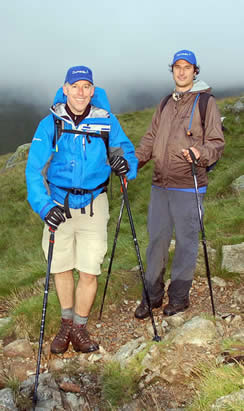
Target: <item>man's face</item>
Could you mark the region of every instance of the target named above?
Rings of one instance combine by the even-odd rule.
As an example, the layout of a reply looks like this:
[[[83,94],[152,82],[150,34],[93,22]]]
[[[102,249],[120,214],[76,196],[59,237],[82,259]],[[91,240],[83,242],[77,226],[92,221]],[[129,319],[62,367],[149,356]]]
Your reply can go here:
[[[94,87],[91,83],[86,80],[80,80],[72,84],[66,83],[63,87],[63,91],[64,93],[67,97],[67,103],[70,109],[74,114],[79,115],[83,114],[92,97],[94,93]]]
[[[193,84],[194,76],[194,66],[188,62],[184,60],[178,60],[173,66],[173,76],[176,86],[176,90],[184,92],[192,88]]]

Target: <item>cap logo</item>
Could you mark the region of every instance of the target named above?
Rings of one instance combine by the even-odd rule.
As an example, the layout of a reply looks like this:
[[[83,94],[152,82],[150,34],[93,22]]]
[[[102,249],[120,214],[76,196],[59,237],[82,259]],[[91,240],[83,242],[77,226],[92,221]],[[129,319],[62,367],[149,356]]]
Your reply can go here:
[[[185,56],[191,55],[191,53],[187,53],[186,52],[182,53],[178,53],[177,55],[187,55]]]
[[[87,71],[83,70],[78,70],[76,71],[72,71],[72,74],[82,73],[87,74],[89,73],[88,69]]]

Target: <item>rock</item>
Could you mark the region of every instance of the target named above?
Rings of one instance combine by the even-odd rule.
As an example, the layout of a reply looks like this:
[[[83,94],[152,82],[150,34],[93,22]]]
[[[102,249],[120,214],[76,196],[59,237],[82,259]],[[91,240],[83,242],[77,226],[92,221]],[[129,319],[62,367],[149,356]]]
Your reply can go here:
[[[244,189],[244,175],[243,175],[239,177],[232,182],[231,186],[234,191],[239,194],[242,190],[243,193]]]
[[[172,338],[172,342],[178,345],[190,344],[194,344],[200,346],[206,346],[209,342],[213,340],[216,335],[216,328],[212,321],[204,319],[198,316],[188,321],[183,325],[181,327],[171,331],[165,337],[166,340]]]
[[[151,322],[147,324],[146,329],[147,333],[149,337],[153,337],[155,336],[153,327],[152,326]],[[156,328],[158,328],[158,324],[156,321],[155,324]]]
[[[10,388],[7,388],[0,390],[0,410],[7,411],[16,411],[18,410],[16,406],[15,407],[13,392]]]
[[[77,384],[70,382],[64,382],[66,381],[59,383],[59,387],[65,392],[80,393],[81,391],[81,386]]]
[[[141,407],[143,406],[140,401],[141,400],[137,399],[135,400],[134,400],[128,404],[126,404],[121,407],[117,408],[118,411],[140,411],[144,408]]]
[[[244,402],[244,389],[240,389],[242,390],[229,394],[229,395],[218,398],[214,404],[212,404],[211,409],[218,411],[221,411],[225,409],[238,409],[234,406],[238,404],[240,407]]]
[[[129,271],[134,272],[139,272],[140,270],[140,268],[138,264],[137,266],[136,266],[130,269],[132,270]]]
[[[60,371],[64,368],[64,364],[63,360],[62,360],[58,358],[57,359],[53,359],[49,361],[48,368],[50,372],[56,371]]]
[[[103,358],[102,354],[93,353],[88,357],[88,361],[92,363],[94,363],[102,359]]]
[[[65,395],[65,402],[71,408],[67,408],[67,405],[66,405],[65,409],[69,409],[73,411],[78,411],[88,409],[90,409],[89,404],[87,403],[83,397],[77,397],[77,395],[73,393],[70,392]],[[88,406],[89,408],[87,408]]]
[[[6,168],[9,168],[15,166],[16,164],[27,160],[30,147],[31,143],[27,143],[18,147],[16,151],[8,160],[6,164]]]
[[[121,366],[125,366],[131,359],[136,354],[144,349],[146,345],[143,341],[144,341],[144,337],[140,337],[135,340],[130,341],[121,347],[112,358],[113,361],[117,361],[119,362]]]
[[[244,328],[241,329],[237,332],[233,333],[231,336],[231,338],[239,341],[244,342]]]
[[[158,367],[158,358],[160,358],[160,351],[157,344],[151,346],[148,352],[143,359],[141,363],[142,367],[143,365],[143,370],[149,369],[155,371],[155,367],[154,363],[156,363],[156,367]],[[144,370],[142,373],[144,374]]]
[[[242,323],[242,319],[241,315],[235,315],[233,319],[232,318],[231,326],[240,328],[240,327]]]
[[[55,380],[50,373],[46,373],[44,374],[40,374],[39,376],[39,380],[38,391],[40,385],[52,388],[58,390],[58,386],[55,381]],[[26,395],[26,396],[30,396],[34,387],[35,381],[35,375],[33,375],[31,376],[20,384],[20,392]]]
[[[222,337],[223,337],[225,333],[225,329],[222,323],[223,322],[217,321],[216,322],[216,327],[218,334]]]
[[[59,411],[63,410],[62,399],[58,386],[55,380],[50,373],[44,374],[39,374],[39,382],[38,386],[37,395],[38,400],[34,411]],[[28,397],[31,397],[33,390],[35,381],[35,377],[34,375],[30,377],[20,385],[20,392]]]
[[[226,281],[223,279],[219,277],[215,276],[213,277],[211,277],[212,282],[220,287],[226,287]]]
[[[233,272],[237,273],[244,274],[244,242],[240,244],[223,246],[222,249],[223,258],[222,263],[222,269],[226,269],[229,272]]]
[[[179,313],[177,314],[172,316],[168,318],[167,317],[167,322],[170,326],[175,328],[179,327],[184,324],[184,320],[185,321],[183,317],[184,314],[183,313]]]
[[[8,372],[9,376],[17,378],[19,381],[23,381],[31,375],[35,374],[36,370],[36,361],[32,360],[27,360],[29,361],[18,359],[20,358],[15,358],[11,361],[10,366]]]
[[[11,317],[3,317],[5,318],[0,318],[0,328],[4,327],[6,325],[11,321]]]
[[[242,100],[238,100],[231,108],[231,110],[235,113],[239,113],[244,111],[244,104]]]
[[[3,352],[6,357],[18,357],[27,358],[32,356],[33,354],[33,350],[29,341],[23,339],[19,339],[17,340],[16,340],[7,345],[3,348]]]
[[[161,326],[163,330],[168,327],[169,324],[168,323],[166,320],[163,320],[161,324]]]
[[[243,287],[239,289],[234,292],[233,295],[234,301],[241,306],[244,307],[244,287]]]

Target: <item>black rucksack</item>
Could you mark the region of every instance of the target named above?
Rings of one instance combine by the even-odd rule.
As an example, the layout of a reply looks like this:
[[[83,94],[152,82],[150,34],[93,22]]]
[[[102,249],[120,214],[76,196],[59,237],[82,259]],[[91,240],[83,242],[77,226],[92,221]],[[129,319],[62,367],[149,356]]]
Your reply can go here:
[[[205,92],[201,93],[199,93],[199,110],[201,119],[201,123],[203,130],[203,143],[204,145],[205,133],[205,123],[206,113],[208,102],[208,101],[211,96],[214,97],[213,95]],[[161,114],[168,101],[172,95],[171,93],[170,95],[168,95],[162,100],[160,108],[160,109]],[[206,171],[208,172],[212,170],[215,166],[217,163],[217,161],[215,162],[209,166],[206,167]],[[222,125],[222,130],[224,130],[224,128]]]

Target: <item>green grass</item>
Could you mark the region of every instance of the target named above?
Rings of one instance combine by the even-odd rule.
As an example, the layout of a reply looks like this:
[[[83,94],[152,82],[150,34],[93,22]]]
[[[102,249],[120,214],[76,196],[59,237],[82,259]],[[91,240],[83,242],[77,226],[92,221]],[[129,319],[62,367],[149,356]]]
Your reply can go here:
[[[40,219],[31,209],[26,200],[25,166],[24,162],[11,169],[2,170],[10,155],[0,156],[0,211],[1,236],[0,241],[0,271],[1,275],[0,292],[0,304],[3,297],[9,299],[15,290],[23,290],[23,294],[19,301],[15,301],[10,313],[15,323],[25,324],[33,339],[38,330],[41,312],[43,289],[29,298],[28,291],[39,279],[45,277],[46,269],[46,264],[41,247],[41,242],[43,223]],[[218,258],[211,275],[239,277],[234,273],[230,274],[221,269],[221,251],[223,245],[240,243],[244,241],[244,194],[238,195],[232,190],[231,184],[234,179],[244,174],[243,147],[244,113],[236,115],[228,108],[228,104],[234,103],[237,99],[226,99],[219,102],[222,113],[226,116],[225,125],[227,129],[225,133],[226,145],[224,155],[218,163],[214,171],[209,174],[209,185],[205,203],[205,230],[208,244],[216,248]],[[141,292],[141,282],[139,274],[130,270],[138,264],[127,213],[125,208],[121,224],[104,310],[110,302],[119,302],[124,294],[127,298],[139,299]],[[147,225],[147,213],[150,196],[153,163],[149,162],[139,173],[137,179],[129,182],[128,192],[137,238],[143,263],[146,269],[145,253],[148,242]],[[113,175],[112,182],[113,198],[109,193],[110,213],[108,244],[108,252],[105,258],[99,282],[98,292],[92,313],[96,315],[100,305],[106,278],[122,196],[120,189],[119,179]],[[148,109],[143,111],[123,114],[118,116],[124,130],[136,147],[149,125],[154,109]],[[54,291],[49,295],[49,300],[46,331],[47,335],[54,330],[53,319],[56,323],[60,312]],[[27,326],[27,319],[32,319],[31,328]],[[168,277],[172,255],[170,256],[167,272]],[[125,284],[128,290],[123,294]]]
[[[121,368],[120,364],[115,362],[111,362],[106,364],[103,371],[101,379],[102,389],[102,395],[104,399],[108,404],[108,405],[113,407],[121,405],[125,402],[129,402],[132,398],[133,394],[137,392],[138,388],[139,376],[134,370],[129,367],[127,368]]]
[[[239,365],[232,366],[226,365],[218,367],[211,367],[203,366],[200,372],[200,377],[198,391],[195,399],[189,408],[186,409],[189,411],[209,411],[212,409],[211,406],[218,398],[231,394],[240,390],[244,388],[244,370],[243,366]],[[237,403],[223,409],[227,410],[238,411],[243,410],[243,404],[237,402]]]

